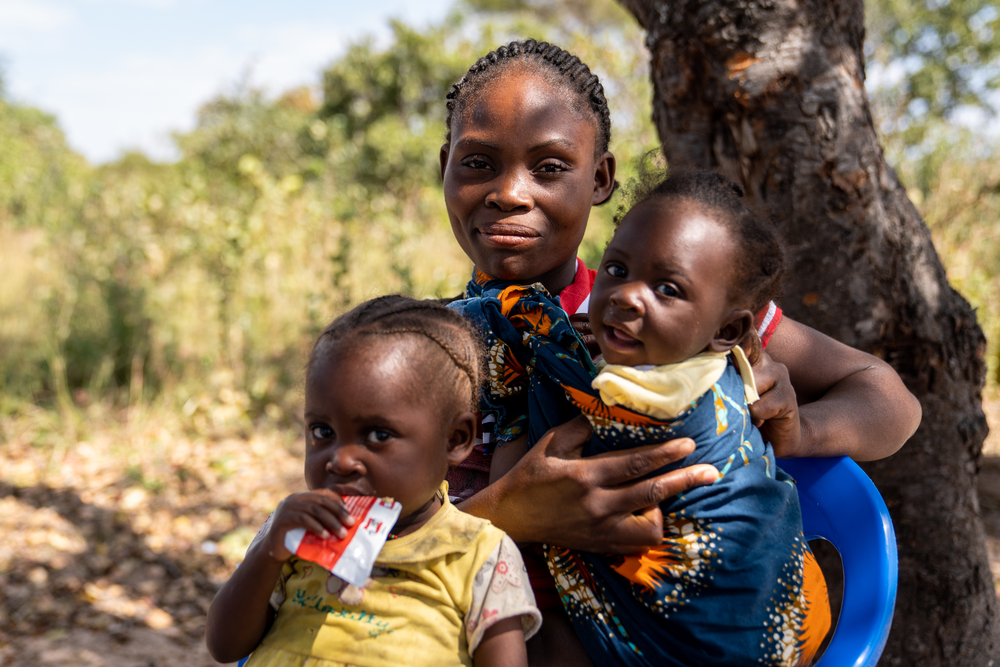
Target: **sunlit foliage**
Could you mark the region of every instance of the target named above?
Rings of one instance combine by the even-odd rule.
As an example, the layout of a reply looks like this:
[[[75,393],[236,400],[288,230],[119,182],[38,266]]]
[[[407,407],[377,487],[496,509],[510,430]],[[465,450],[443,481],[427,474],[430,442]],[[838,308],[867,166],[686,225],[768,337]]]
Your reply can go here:
[[[505,40],[527,35],[559,42],[592,64],[607,82],[615,121],[614,147],[622,164],[656,144],[648,113],[647,59],[638,27],[614,3],[604,2],[604,13],[582,15],[588,34],[570,32],[526,8],[508,7],[484,14],[462,7],[439,25],[418,31],[397,22],[386,46],[364,39],[349,47],[323,74],[319,94],[306,86],[273,99],[245,82],[201,107],[195,129],[175,137],[182,156],[175,164],[154,164],[141,154],[128,154],[111,164],[91,167],[67,148],[55,120],[33,109],[0,100],[0,256],[8,276],[0,285],[0,412],[9,412],[26,400],[55,406],[70,420],[79,419],[78,407],[97,401],[127,407],[155,400],[181,409],[195,429],[211,425],[248,428],[256,418],[287,420],[300,404],[301,367],[313,335],[338,312],[365,298],[392,291],[433,298],[460,294],[471,267],[452,236],[441,192],[438,153],[444,137],[445,93],[475,59]],[[583,253],[595,262],[608,236],[611,206],[596,211]]]
[[[79,407],[96,402],[125,408],[155,401],[180,409],[193,429],[215,426],[250,428],[255,418],[288,421],[300,403],[301,366],[313,335],[335,314],[365,298],[390,291],[435,298],[459,294],[471,268],[451,235],[440,186],[438,152],[444,137],[445,93],[477,57],[506,40],[528,36],[551,40],[578,54],[605,82],[614,122],[612,149],[619,159],[619,181],[626,181],[636,158],[658,144],[651,120],[648,57],[641,32],[629,14],[611,0],[578,3],[567,0],[463,0],[443,23],[420,30],[395,22],[387,43],[359,40],[333,61],[316,84],[271,97],[244,81],[202,107],[195,130],[175,136],[182,157],[174,164],[157,164],[136,153],[94,168],[68,149],[55,119],[0,96],[0,265],[0,415],[31,401],[56,408],[66,418],[79,421]],[[987,110],[995,87],[1000,25],[992,5],[982,0],[927,0],[935,6],[879,0],[871,6],[868,53],[881,81],[872,92],[887,151],[932,227],[955,284],[973,301],[990,338],[990,376],[996,378],[1000,257],[995,237],[1000,175],[990,161],[997,155],[954,129],[954,115],[965,108]],[[581,254],[595,264],[610,232],[615,202],[594,210]]]

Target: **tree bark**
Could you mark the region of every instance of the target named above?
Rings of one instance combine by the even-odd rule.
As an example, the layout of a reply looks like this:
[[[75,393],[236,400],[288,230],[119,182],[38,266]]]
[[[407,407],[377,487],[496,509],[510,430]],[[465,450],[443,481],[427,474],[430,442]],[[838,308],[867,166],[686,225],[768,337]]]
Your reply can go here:
[[[880,665],[948,666],[992,664],[1000,652],[1000,623],[977,501],[976,484],[986,426],[981,406],[985,340],[968,303],[949,286],[929,233],[882,154],[872,122],[864,85],[862,0],[621,0],[645,28],[652,61],[654,117],[669,164],[722,169],[775,214],[787,245],[791,270],[782,305],[789,316],[891,363],[923,405],[923,421],[915,437],[893,458],[864,466],[880,489],[893,516],[899,547],[900,576],[894,624]]]

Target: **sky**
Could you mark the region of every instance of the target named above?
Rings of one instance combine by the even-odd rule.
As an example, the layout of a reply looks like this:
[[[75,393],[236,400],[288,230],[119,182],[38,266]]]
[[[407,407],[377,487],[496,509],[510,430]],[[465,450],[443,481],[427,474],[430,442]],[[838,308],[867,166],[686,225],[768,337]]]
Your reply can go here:
[[[170,160],[178,157],[170,132],[193,129],[197,107],[217,95],[232,90],[243,79],[273,95],[301,85],[318,85],[321,69],[344,51],[346,46],[366,35],[386,39],[390,17],[421,27],[441,20],[451,6],[453,0],[284,0],[280,3],[247,0],[0,0],[0,72],[8,99],[39,108],[56,116],[71,146],[94,164],[114,160],[125,150],[138,149],[155,159]]]

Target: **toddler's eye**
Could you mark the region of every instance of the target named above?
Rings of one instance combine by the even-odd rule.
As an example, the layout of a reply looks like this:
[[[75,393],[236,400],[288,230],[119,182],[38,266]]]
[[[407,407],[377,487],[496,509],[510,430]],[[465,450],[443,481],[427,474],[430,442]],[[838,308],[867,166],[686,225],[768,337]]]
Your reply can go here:
[[[611,276],[615,278],[625,278],[627,274],[626,270],[623,266],[616,264],[608,264],[605,268],[606,272]]]
[[[541,165],[537,170],[544,173],[556,173],[566,171],[566,165],[556,162],[549,162]]]
[[[324,424],[314,424],[309,426],[309,433],[314,440],[321,440],[331,438],[334,434],[332,429],[328,426]]]
[[[664,296],[671,297],[679,297],[680,293],[678,289],[672,284],[668,283],[662,283],[657,285],[655,289],[656,292]]]
[[[366,442],[371,443],[381,443],[385,442],[391,438],[392,434],[388,431],[381,429],[374,429],[368,432],[366,439]]]

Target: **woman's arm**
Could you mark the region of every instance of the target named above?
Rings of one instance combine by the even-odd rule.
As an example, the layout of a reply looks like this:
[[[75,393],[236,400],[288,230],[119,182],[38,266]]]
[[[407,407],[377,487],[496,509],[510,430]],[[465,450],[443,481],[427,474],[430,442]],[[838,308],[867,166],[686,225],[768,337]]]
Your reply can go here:
[[[718,478],[718,472],[713,466],[697,465],[639,481],[633,481],[693,452],[694,443],[688,439],[608,453],[582,459],[582,446],[592,433],[589,423],[582,416],[547,432],[500,480],[458,505],[461,510],[489,520],[510,535],[515,542],[545,542],[579,550],[607,553],[637,553],[662,542],[662,518],[658,505],[661,501],[695,487],[711,483]]]
[[[895,453],[915,431],[920,422],[921,410],[919,403],[903,384],[897,373],[884,361],[848,346],[785,316],[779,324],[765,351],[777,364],[765,360],[753,369],[761,381],[761,400],[750,409],[756,421],[767,420],[760,428],[780,457],[848,456],[857,461],[877,460]]]

